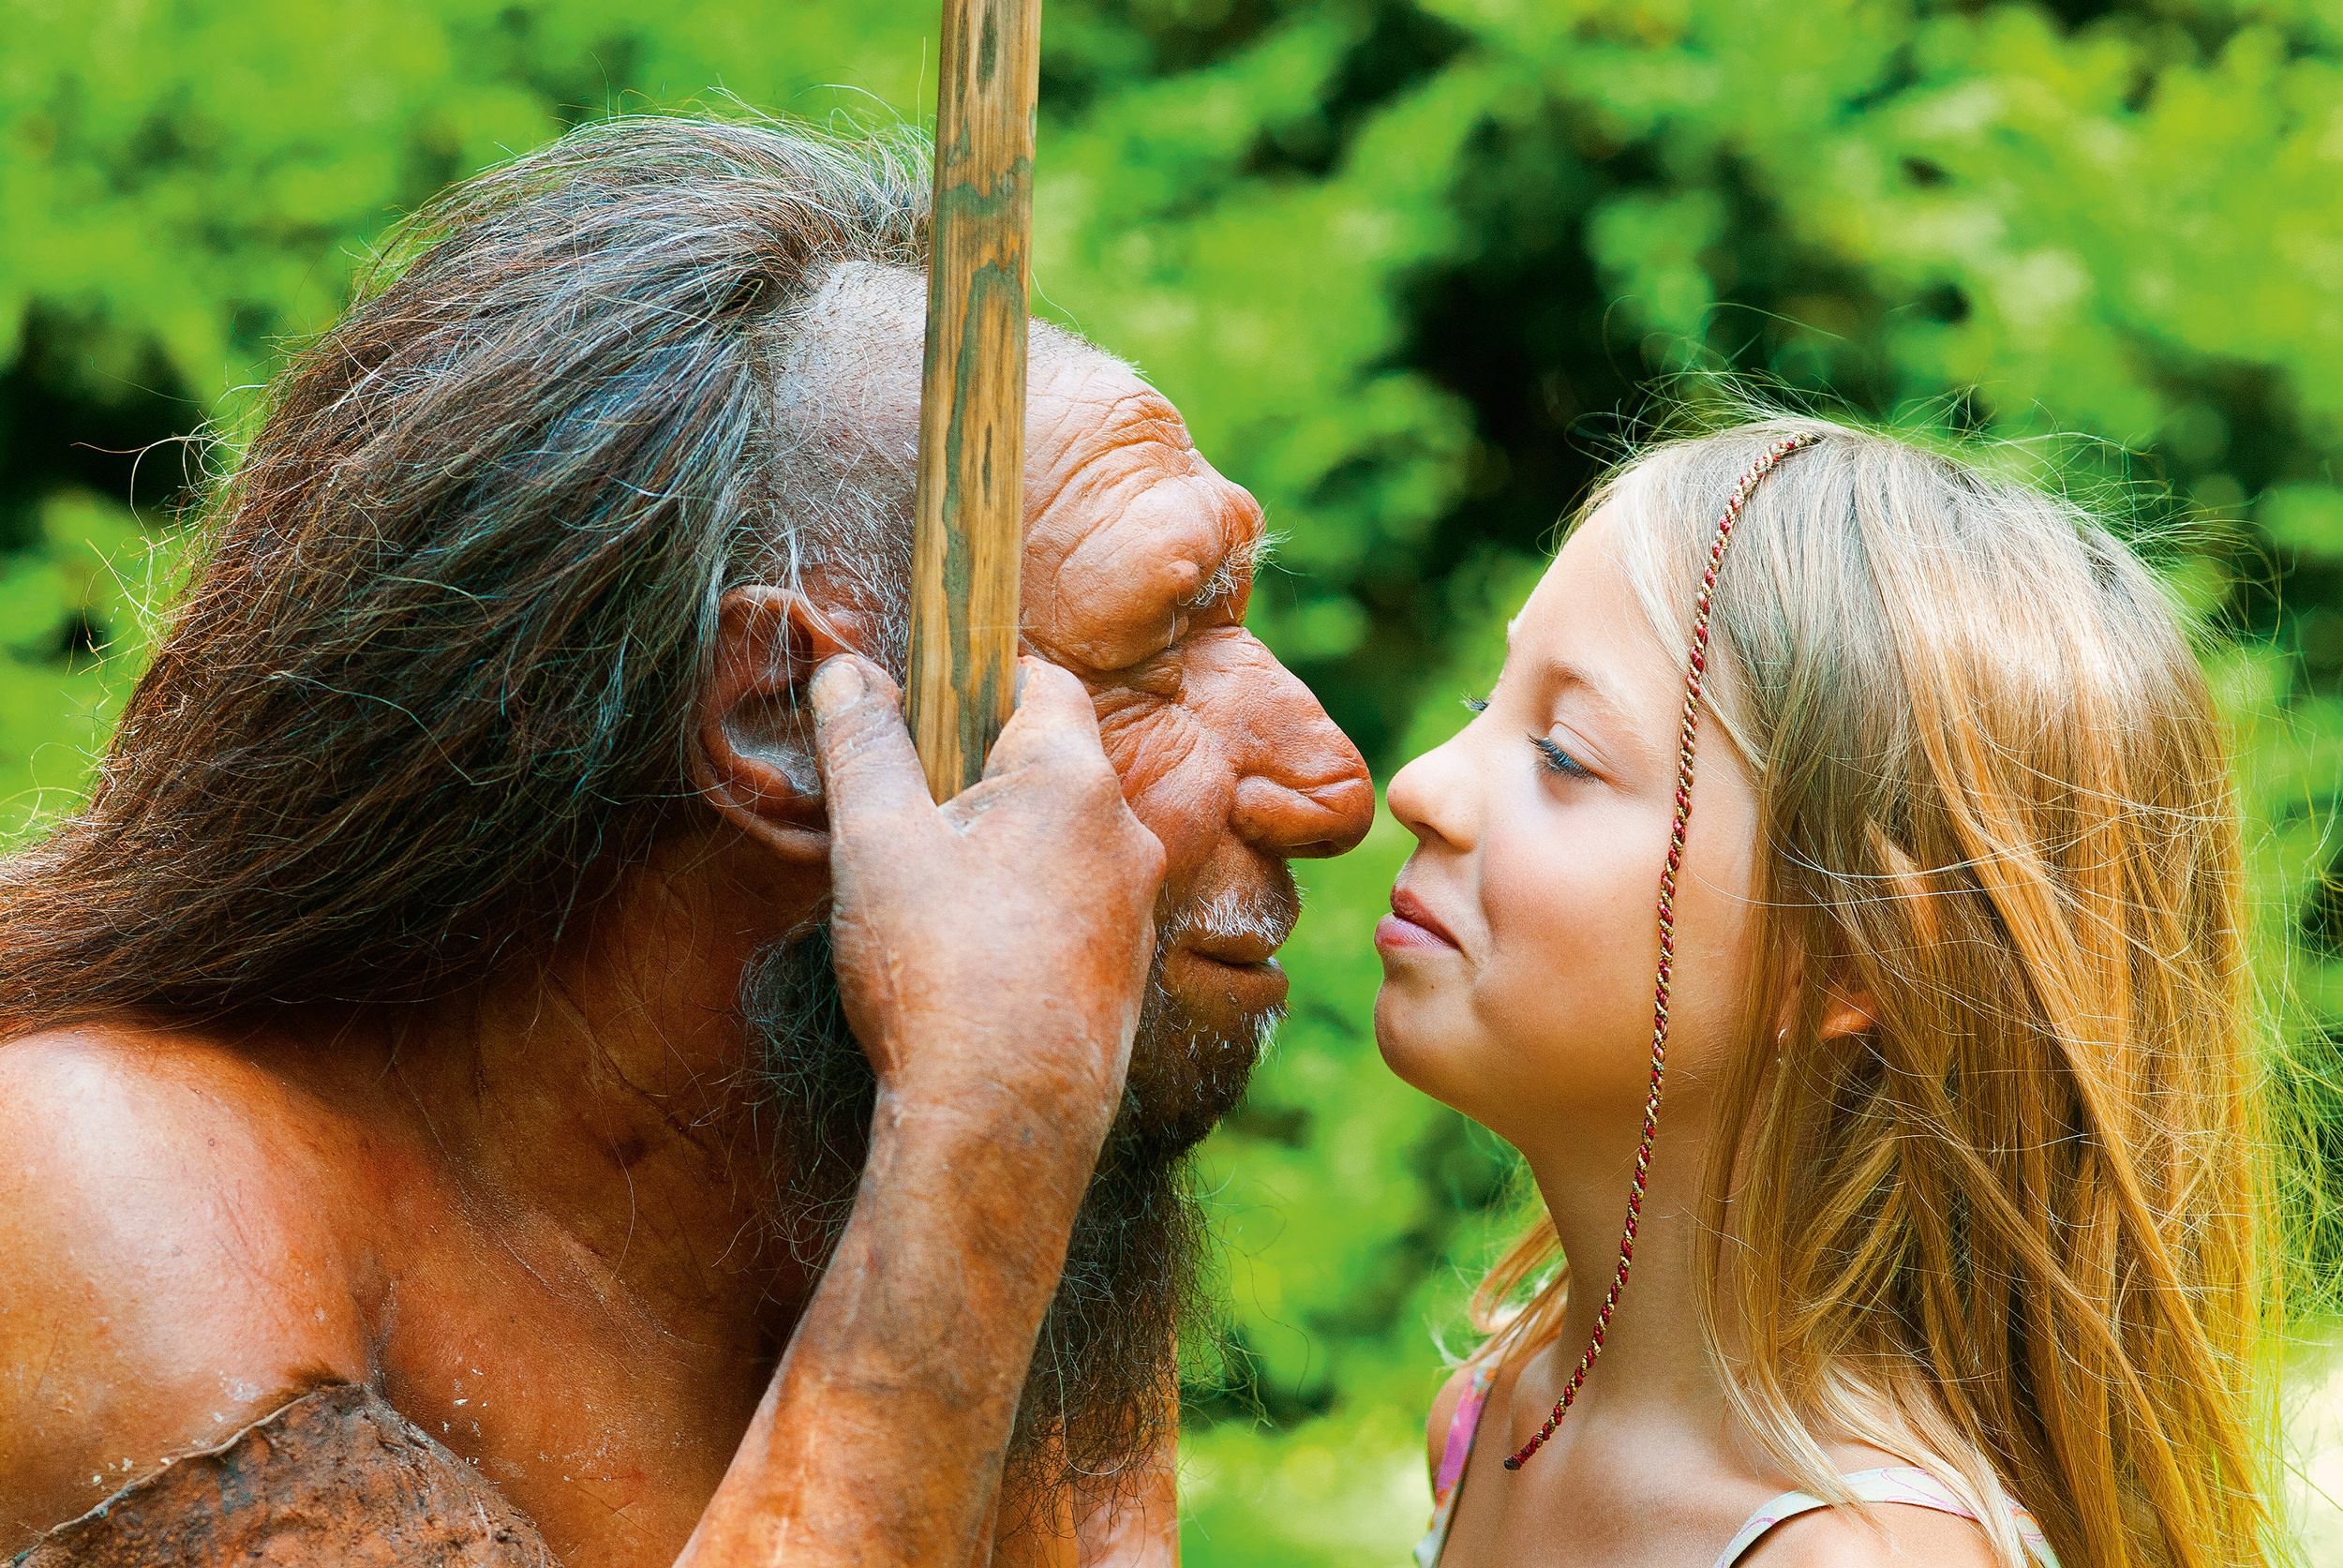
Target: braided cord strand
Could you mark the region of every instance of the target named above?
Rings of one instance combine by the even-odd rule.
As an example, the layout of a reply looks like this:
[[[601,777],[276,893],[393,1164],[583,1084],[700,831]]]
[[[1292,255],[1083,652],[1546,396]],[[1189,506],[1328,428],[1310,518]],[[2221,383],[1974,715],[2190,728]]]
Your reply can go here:
[[[1516,1471],[1547,1441],[1574,1403],[1590,1369],[1604,1349],[1607,1330],[1631,1272],[1665,1075],[1675,933],[1674,901],[1692,807],[1697,729],[1709,642],[1712,601],[1722,561],[1747,499],[1762,478],[1791,453],[1818,440],[1813,433],[1799,433],[1772,443],[1736,482],[1718,523],[1698,593],[1689,650],[1671,837],[1659,886],[1657,907],[1660,953],[1656,974],[1649,1078],[1641,1132],[1615,1271],[1588,1345],[1556,1404],[1532,1439],[1502,1463],[1507,1471]]]

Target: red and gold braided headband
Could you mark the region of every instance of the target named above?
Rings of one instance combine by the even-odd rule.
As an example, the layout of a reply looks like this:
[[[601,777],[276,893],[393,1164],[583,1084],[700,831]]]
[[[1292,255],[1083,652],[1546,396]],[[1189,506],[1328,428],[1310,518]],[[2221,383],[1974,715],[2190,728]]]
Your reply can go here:
[[[1649,1079],[1641,1135],[1614,1275],[1588,1345],[1554,1409],[1530,1441],[1503,1462],[1507,1471],[1518,1470],[1549,1438],[1571,1407],[1604,1345],[1606,1332],[1630,1274],[1664,1081],[1675,930],[1674,899],[1692,806],[1696,736],[1710,635],[1710,613],[1720,566],[1743,507],[1757,483],[1790,453],[1819,439],[1804,432],[1772,443],[1739,478],[1730,494],[1716,529],[1700,587],[1688,655],[1672,832],[1660,883],[1657,907],[1660,953],[1657,968]]]

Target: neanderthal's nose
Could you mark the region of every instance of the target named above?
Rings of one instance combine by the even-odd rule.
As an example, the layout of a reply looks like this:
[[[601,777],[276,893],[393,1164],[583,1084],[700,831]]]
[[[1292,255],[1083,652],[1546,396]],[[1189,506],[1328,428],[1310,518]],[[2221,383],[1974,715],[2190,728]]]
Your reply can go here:
[[[1356,774],[1301,789],[1259,775],[1239,780],[1232,818],[1240,834],[1260,847],[1287,858],[1313,858],[1341,855],[1359,844],[1372,822],[1374,790],[1362,763]]]
[[[1374,786],[1360,753],[1298,679],[1279,668],[1271,710],[1254,726],[1252,753],[1235,784],[1231,822],[1246,842],[1269,853],[1289,858],[1318,858],[1342,854],[1356,846],[1371,826],[1375,805]]]

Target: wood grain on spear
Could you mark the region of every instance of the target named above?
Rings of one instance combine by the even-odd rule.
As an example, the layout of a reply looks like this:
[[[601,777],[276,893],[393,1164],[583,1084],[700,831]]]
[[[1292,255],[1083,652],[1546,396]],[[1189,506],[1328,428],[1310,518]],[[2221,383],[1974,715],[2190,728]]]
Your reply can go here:
[[[933,248],[919,432],[906,713],[933,795],[940,802],[980,779],[987,753],[1012,710],[1018,641],[1031,198],[1040,0],[944,0],[936,124]]]

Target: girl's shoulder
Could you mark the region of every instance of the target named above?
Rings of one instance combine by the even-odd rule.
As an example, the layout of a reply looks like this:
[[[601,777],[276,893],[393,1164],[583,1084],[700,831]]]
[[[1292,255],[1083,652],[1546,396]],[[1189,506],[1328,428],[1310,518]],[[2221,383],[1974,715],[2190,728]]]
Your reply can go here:
[[[1718,1561],[1719,1566],[1753,1564],[1757,1568],[1879,1568],[1917,1561],[1954,1568],[1992,1568],[2000,1561],[1988,1531],[1958,1488],[1929,1470],[1907,1463],[1867,1465],[1861,1461],[1892,1456],[1862,1444],[1848,1444],[1828,1456],[1840,1468],[1841,1495],[1858,1500],[1853,1506],[1830,1506],[1817,1488],[1783,1492],[1755,1510]],[[2057,1568],[2057,1562],[2030,1514],[2005,1496],[2021,1559],[2032,1568]]]
[[[1911,1504],[1879,1503],[1871,1508],[1876,1526],[1850,1508],[1821,1508],[1783,1521],[1768,1531],[1737,1561],[1737,1568],[1886,1568],[1918,1562],[1936,1568],[1994,1568],[1995,1557],[1985,1530],[1972,1519]]]

